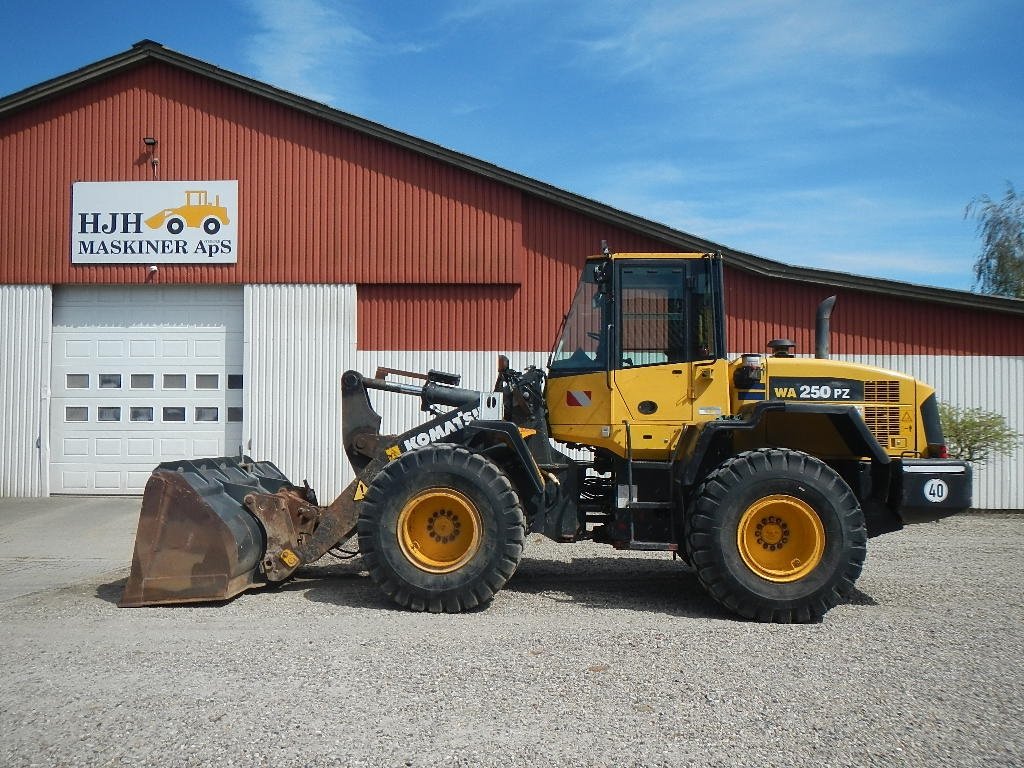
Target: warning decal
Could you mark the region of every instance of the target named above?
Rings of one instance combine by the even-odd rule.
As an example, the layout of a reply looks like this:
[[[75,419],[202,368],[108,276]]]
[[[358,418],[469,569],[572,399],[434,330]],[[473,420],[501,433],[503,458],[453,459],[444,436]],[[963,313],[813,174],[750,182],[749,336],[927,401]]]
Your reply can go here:
[[[566,392],[566,405],[574,407],[587,407],[591,405],[592,395],[592,390],[579,390],[575,391],[571,390]]]

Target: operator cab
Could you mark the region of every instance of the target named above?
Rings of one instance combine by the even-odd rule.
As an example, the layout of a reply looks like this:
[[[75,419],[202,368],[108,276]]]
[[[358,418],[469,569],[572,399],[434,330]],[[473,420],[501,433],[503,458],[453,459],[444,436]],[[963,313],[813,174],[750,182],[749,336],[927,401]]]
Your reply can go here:
[[[575,295],[548,363],[549,375],[553,377],[718,359],[725,356],[720,257],[702,254],[649,254],[618,258],[611,256],[589,260],[584,269]]]

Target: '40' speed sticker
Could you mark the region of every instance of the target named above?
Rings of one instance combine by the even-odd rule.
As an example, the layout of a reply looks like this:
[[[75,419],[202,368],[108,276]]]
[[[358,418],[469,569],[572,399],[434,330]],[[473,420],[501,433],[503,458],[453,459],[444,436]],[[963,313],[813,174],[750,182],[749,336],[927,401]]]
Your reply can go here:
[[[923,494],[926,500],[933,503],[938,503],[943,501],[947,498],[949,490],[946,482],[940,479],[930,479],[923,485]]]

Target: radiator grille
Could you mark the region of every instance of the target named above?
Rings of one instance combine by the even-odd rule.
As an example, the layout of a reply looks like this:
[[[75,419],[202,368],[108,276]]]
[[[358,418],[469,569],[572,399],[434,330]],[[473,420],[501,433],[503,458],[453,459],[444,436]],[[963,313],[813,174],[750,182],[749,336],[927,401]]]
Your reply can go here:
[[[880,380],[878,381],[866,381],[864,384],[864,398],[866,402],[877,402],[898,403],[900,398],[900,392],[899,381],[893,380]]]
[[[888,445],[890,437],[898,437],[900,433],[900,409],[896,407],[864,407],[864,420],[869,430],[883,446]]]

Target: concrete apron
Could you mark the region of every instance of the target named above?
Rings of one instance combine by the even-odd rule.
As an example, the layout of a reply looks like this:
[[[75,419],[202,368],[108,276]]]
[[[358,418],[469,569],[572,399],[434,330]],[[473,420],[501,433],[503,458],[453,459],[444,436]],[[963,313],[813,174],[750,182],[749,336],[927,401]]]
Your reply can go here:
[[[0,603],[40,591],[49,591],[109,572],[112,579],[126,577],[130,567],[141,502],[140,496],[97,497],[55,496],[47,498],[0,498]]]

